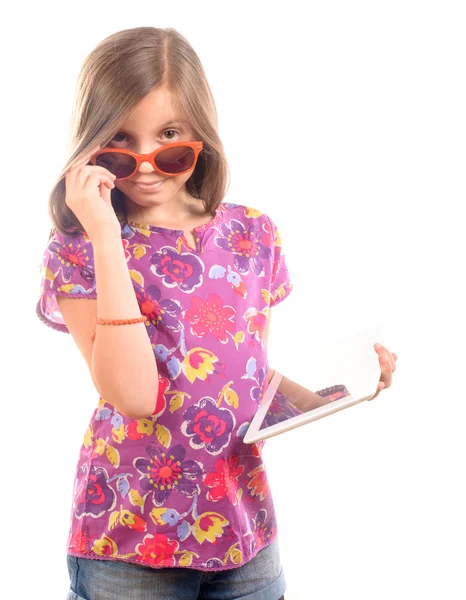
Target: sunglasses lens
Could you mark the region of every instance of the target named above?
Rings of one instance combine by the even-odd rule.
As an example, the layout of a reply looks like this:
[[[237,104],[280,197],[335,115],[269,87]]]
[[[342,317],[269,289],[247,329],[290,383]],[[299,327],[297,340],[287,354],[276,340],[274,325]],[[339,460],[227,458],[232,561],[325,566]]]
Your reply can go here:
[[[135,171],[136,165],[136,161],[133,157],[119,152],[105,152],[96,157],[96,165],[106,168],[108,170],[118,178],[124,178],[130,176]]]
[[[155,159],[155,163],[158,168],[165,173],[170,174],[175,174],[183,172],[191,168],[194,164],[195,158],[195,154],[192,148],[185,146],[179,146],[181,147],[170,148],[159,153]]]

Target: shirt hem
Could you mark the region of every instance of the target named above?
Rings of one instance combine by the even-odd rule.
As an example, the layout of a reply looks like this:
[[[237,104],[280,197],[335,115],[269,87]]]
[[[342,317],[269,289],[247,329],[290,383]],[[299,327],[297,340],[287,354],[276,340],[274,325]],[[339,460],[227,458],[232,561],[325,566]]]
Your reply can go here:
[[[263,545],[257,549],[255,553],[248,556],[248,558],[240,563],[226,565],[221,567],[206,567],[205,564],[194,562],[190,565],[182,566],[183,565],[163,564],[155,565],[142,560],[134,560],[125,558],[108,556],[102,556],[90,553],[77,552],[68,548],[67,550],[67,554],[74,557],[95,560],[102,560],[119,561],[136,565],[150,567],[154,569],[169,568],[175,568],[197,570],[205,572],[206,571],[223,571],[241,567],[248,563],[262,550],[277,540],[278,534]]]

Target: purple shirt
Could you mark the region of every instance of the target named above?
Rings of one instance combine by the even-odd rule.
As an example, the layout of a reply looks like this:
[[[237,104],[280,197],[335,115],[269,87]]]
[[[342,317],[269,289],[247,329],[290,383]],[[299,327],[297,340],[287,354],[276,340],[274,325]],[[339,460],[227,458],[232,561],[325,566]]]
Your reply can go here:
[[[154,416],[136,421],[120,414],[113,405],[99,397],[82,444],[76,472],[68,546],[69,554],[85,558],[122,560],[156,568],[181,567],[215,571],[242,566],[277,537],[277,522],[261,451],[265,441],[247,445],[242,440],[265,391],[269,368],[263,336],[269,308],[288,296],[292,288],[277,227],[265,213],[243,205],[222,202],[212,221],[195,229],[197,249],[188,247],[183,231],[120,220],[122,242],[141,313],[149,318],[145,323],[153,348],[159,373],[159,397],[154,399]],[[44,252],[38,316],[47,326],[69,333],[56,301],[56,294],[76,298],[97,298],[92,244],[85,233],[76,238],[56,232]]]

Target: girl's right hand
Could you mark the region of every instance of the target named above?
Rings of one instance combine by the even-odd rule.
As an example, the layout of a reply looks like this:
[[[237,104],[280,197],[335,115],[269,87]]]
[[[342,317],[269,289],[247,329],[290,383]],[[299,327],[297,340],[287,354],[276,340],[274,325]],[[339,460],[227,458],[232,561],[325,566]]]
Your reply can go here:
[[[68,170],[65,176],[66,188],[65,202],[75,215],[83,227],[86,233],[92,242],[115,235],[121,236],[121,227],[111,202],[111,191],[114,187],[115,176],[109,171],[103,167],[87,164],[92,156],[99,150],[101,146],[96,146]]]

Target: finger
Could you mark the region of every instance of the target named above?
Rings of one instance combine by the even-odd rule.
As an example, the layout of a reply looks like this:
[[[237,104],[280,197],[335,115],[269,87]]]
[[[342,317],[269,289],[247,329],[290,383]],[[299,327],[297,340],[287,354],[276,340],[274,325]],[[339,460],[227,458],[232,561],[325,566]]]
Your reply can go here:
[[[76,179],[77,174],[80,173],[81,168],[89,163],[90,159],[100,148],[100,146],[96,146],[90,150],[82,156],[76,160],[72,164],[65,173],[65,177],[66,185],[75,185]]]
[[[385,387],[385,385],[383,381],[379,381],[377,386],[377,390],[375,395],[374,398],[378,396],[380,393]]]
[[[81,169],[74,169],[73,173],[75,174],[79,172],[80,173],[85,170],[91,172],[96,173],[100,173],[106,176],[113,181],[114,180],[116,179],[116,175],[115,175],[110,171],[104,167],[96,165],[87,164],[85,165],[81,165]],[[87,169],[83,169],[83,167],[87,167]]]
[[[88,160],[101,149],[100,145],[92,148],[77,158],[73,164],[73,168],[74,168],[90,161]]]
[[[393,373],[396,369],[396,367],[395,360],[391,352],[384,346],[378,343],[376,343],[375,345],[374,343],[374,348],[378,354],[380,359],[381,355],[387,354],[389,358],[389,362],[391,366]]]
[[[108,206],[112,206],[111,197],[111,190],[115,187],[113,183],[109,184],[113,187],[108,186],[109,182],[105,182],[105,185],[100,184],[100,192],[101,196],[104,200]]]
[[[387,352],[386,352],[389,358],[390,363],[392,371],[392,373],[395,372],[396,368],[396,363],[393,354],[387,350]]]
[[[113,185],[112,190],[114,185],[112,180],[107,177],[106,175],[99,172],[90,171],[85,169],[83,169],[80,173],[77,180],[77,185],[83,189],[89,185],[95,185],[99,186],[100,190],[106,187],[106,183]]]
[[[115,177],[111,174],[103,167],[93,167],[89,169],[82,169],[77,176],[74,184],[82,189],[86,184],[90,176],[94,175],[99,177],[101,183],[109,182],[113,183],[115,181]]]
[[[91,173],[100,174],[104,176],[110,181],[114,182],[116,180],[116,176],[107,169],[103,167],[99,166],[89,165],[84,165],[88,167],[87,169],[82,169],[79,174],[80,176],[83,172],[87,172],[87,176]]]
[[[385,387],[390,387],[392,379],[392,368],[389,356],[389,354],[385,353],[378,358],[380,363],[382,372],[381,376],[381,380],[385,385]]]
[[[380,381],[379,380],[376,392],[372,397],[367,400],[370,401],[371,401],[375,399],[379,394],[384,387],[384,383]]]
[[[101,146],[99,145],[94,147],[88,151],[74,162],[70,168],[70,171],[74,171],[88,163],[94,154],[95,154],[100,150]]]

